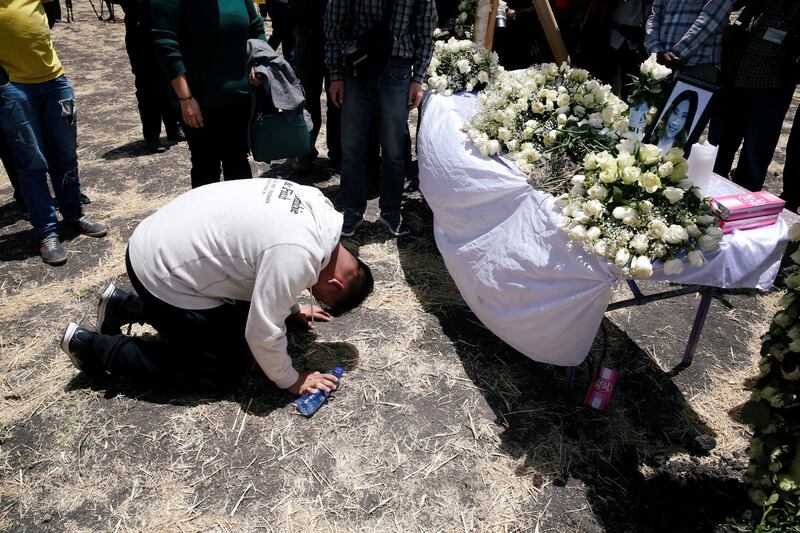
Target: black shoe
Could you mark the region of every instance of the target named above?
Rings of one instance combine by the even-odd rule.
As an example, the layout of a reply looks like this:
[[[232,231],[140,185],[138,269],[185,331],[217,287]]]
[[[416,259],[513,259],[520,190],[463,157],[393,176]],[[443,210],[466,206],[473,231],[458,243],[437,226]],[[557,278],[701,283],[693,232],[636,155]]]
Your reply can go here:
[[[43,262],[49,265],[53,265],[55,266],[64,264],[67,260],[65,251],[56,233],[51,233],[42,239],[39,253]]]
[[[121,307],[129,296],[126,292],[116,288],[114,284],[110,283],[98,300],[96,328],[99,333],[105,335],[117,335],[121,333],[121,326],[128,323],[119,317],[119,312]]]
[[[155,139],[153,140],[145,140],[146,150],[150,153],[154,154],[157,153],[162,153],[166,152],[166,148],[161,143],[159,139]]]
[[[353,236],[358,228],[364,223],[362,214],[352,209],[345,209],[343,217],[344,219],[341,235],[345,237],[349,237]]]
[[[183,127],[178,126],[176,130],[167,132],[167,138],[169,141],[177,143],[187,141],[185,133],[182,128]]]
[[[102,237],[106,235],[107,229],[102,225],[93,221],[86,216],[83,216],[77,220],[64,221],[64,225],[70,229],[76,231],[81,234],[92,237]]]
[[[88,372],[97,370],[97,363],[91,359],[87,349],[89,344],[95,333],[79,326],[75,322],[70,322],[64,331],[60,344],[61,349],[70,359],[72,363],[79,371]]]
[[[390,234],[395,237],[407,236],[410,232],[406,227],[401,213],[398,209],[398,211],[382,212],[378,220],[380,223],[387,227]]]
[[[82,205],[90,204],[91,202],[90,198],[84,194],[82,192],[80,195],[80,200]]]

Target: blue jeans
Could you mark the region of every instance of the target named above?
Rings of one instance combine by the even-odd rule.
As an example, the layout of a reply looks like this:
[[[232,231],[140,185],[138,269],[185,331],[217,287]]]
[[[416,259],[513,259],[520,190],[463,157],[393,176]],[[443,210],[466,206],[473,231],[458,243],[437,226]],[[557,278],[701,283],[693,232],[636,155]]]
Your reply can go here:
[[[370,141],[370,123],[374,119],[377,126],[382,158],[380,208],[381,212],[400,210],[406,170],[405,155],[408,113],[407,99],[412,70],[410,64],[391,64],[377,78],[369,80],[356,79],[348,75],[345,79],[344,104],[342,110],[342,165],[340,201],[343,207],[364,213],[367,201],[367,158]]]
[[[4,132],[14,166],[18,174],[19,186],[29,211],[32,224],[42,238],[56,230],[57,220],[55,207],[49,191],[46,175],[50,174],[52,186],[64,219],[70,221],[79,219],[82,215],[76,148],[77,144],[76,112],[72,85],[64,75],[43,83],[27,84],[10,82],[0,87],[0,127]]]

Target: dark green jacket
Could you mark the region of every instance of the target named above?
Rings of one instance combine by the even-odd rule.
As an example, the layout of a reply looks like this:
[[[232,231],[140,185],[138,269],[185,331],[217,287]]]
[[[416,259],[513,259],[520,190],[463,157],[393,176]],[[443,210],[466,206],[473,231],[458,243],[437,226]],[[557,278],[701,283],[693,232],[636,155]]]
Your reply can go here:
[[[243,101],[249,96],[246,43],[249,38],[265,39],[263,22],[251,0],[152,0],[152,11],[153,37],[158,56],[168,80],[172,80],[185,73],[192,94],[201,107],[220,107]]]

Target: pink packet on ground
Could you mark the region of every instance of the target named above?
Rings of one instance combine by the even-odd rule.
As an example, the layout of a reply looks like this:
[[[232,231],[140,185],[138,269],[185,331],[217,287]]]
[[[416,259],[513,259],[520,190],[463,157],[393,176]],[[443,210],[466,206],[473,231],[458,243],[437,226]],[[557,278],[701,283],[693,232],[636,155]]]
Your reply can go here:
[[[758,228],[771,225],[777,222],[778,214],[772,214],[763,216],[737,220],[723,220],[720,227],[725,235],[731,233],[735,230],[745,230]]]
[[[610,402],[611,396],[616,382],[618,378],[618,372],[609,368],[601,367],[594,381],[591,385],[584,400],[584,404],[594,408],[602,412],[605,412]]]
[[[738,220],[775,214],[779,214],[784,207],[785,201],[766,191],[760,191],[746,193],[713,197],[711,201],[711,207],[719,216],[723,220]]]

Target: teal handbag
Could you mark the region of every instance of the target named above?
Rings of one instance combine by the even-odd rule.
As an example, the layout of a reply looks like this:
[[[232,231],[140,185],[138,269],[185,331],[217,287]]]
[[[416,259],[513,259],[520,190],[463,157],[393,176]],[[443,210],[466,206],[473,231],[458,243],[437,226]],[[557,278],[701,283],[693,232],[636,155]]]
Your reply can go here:
[[[312,149],[311,137],[302,113],[295,113],[291,119],[287,114],[280,112],[269,114],[258,111],[253,116],[250,122],[250,146],[254,161],[266,162],[311,154]]]

